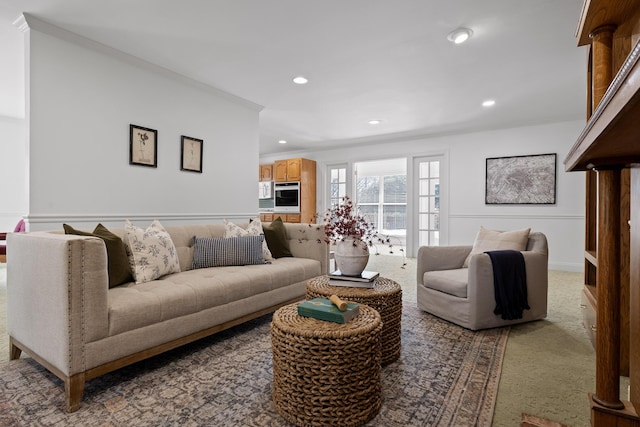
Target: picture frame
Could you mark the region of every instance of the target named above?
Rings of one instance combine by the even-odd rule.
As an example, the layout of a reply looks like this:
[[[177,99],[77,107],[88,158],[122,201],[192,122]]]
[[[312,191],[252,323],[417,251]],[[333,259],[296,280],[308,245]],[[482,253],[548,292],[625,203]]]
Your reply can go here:
[[[557,154],[553,153],[505,157],[486,158],[485,204],[505,205],[510,204],[547,205],[556,204],[556,170]]]
[[[183,135],[181,137],[181,170],[193,172],[202,173],[203,159],[203,140]]]
[[[136,125],[130,124],[130,137],[129,164],[157,168],[157,130],[152,129]]]

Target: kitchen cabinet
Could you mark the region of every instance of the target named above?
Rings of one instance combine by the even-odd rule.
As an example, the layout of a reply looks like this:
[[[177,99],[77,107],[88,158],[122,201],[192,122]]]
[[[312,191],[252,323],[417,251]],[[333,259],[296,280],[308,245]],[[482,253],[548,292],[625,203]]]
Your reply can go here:
[[[306,159],[296,158],[292,159],[280,160],[274,162],[274,182],[290,182],[301,181],[304,165],[302,164],[310,161]]]
[[[273,181],[273,164],[262,164],[260,165],[259,166],[259,179],[261,182],[264,181]]]

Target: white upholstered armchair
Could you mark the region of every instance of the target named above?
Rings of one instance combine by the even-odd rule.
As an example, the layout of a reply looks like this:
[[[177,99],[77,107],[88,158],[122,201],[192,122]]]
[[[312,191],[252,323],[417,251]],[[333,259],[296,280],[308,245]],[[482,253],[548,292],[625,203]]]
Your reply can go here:
[[[482,253],[473,254],[468,261],[468,268],[464,268],[465,261],[472,250],[472,246],[420,247],[417,258],[417,303],[419,308],[441,318],[469,329],[474,330],[503,326],[545,318],[547,314],[548,260],[547,238],[543,233],[531,232],[526,245],[526,250],[522,251],[525,263],[528,301],[530,309],[524,310],[521,319],[505,320],[499,315],[494,314],[495,305],[493,271],[489,255]]]

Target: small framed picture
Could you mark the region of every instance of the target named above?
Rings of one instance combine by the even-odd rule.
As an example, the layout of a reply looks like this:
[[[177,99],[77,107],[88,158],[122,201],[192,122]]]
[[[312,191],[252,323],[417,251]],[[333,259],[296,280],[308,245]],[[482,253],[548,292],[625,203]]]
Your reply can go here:
[[[130,156],[129,165],[139,165],[157,168],[157,130],[130,124]]]
[[[181,138],[181,170],[202,173],[203,140],[182,135]]]

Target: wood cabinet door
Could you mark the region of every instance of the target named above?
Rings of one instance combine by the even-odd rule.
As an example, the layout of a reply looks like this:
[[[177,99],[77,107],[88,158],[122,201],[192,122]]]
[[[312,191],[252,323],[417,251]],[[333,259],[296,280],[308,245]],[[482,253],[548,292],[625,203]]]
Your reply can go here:
[[[287,162],[287,181],[301,181],[301,159],[288,159]]]
[[[280,161],[275,161],[273,167],[274,181],[279,182],[286,182],[287,180],[287,162],[286,160],[282,160]]]
[[[271,164],[263,164],[259,166],[259,173],[260,181],[272,181],[273,179],[273,165]]]
[[[301,215],[299,214],[286,214],[286,217],[285,222],[292,223],[300,223],[301,221]]]

